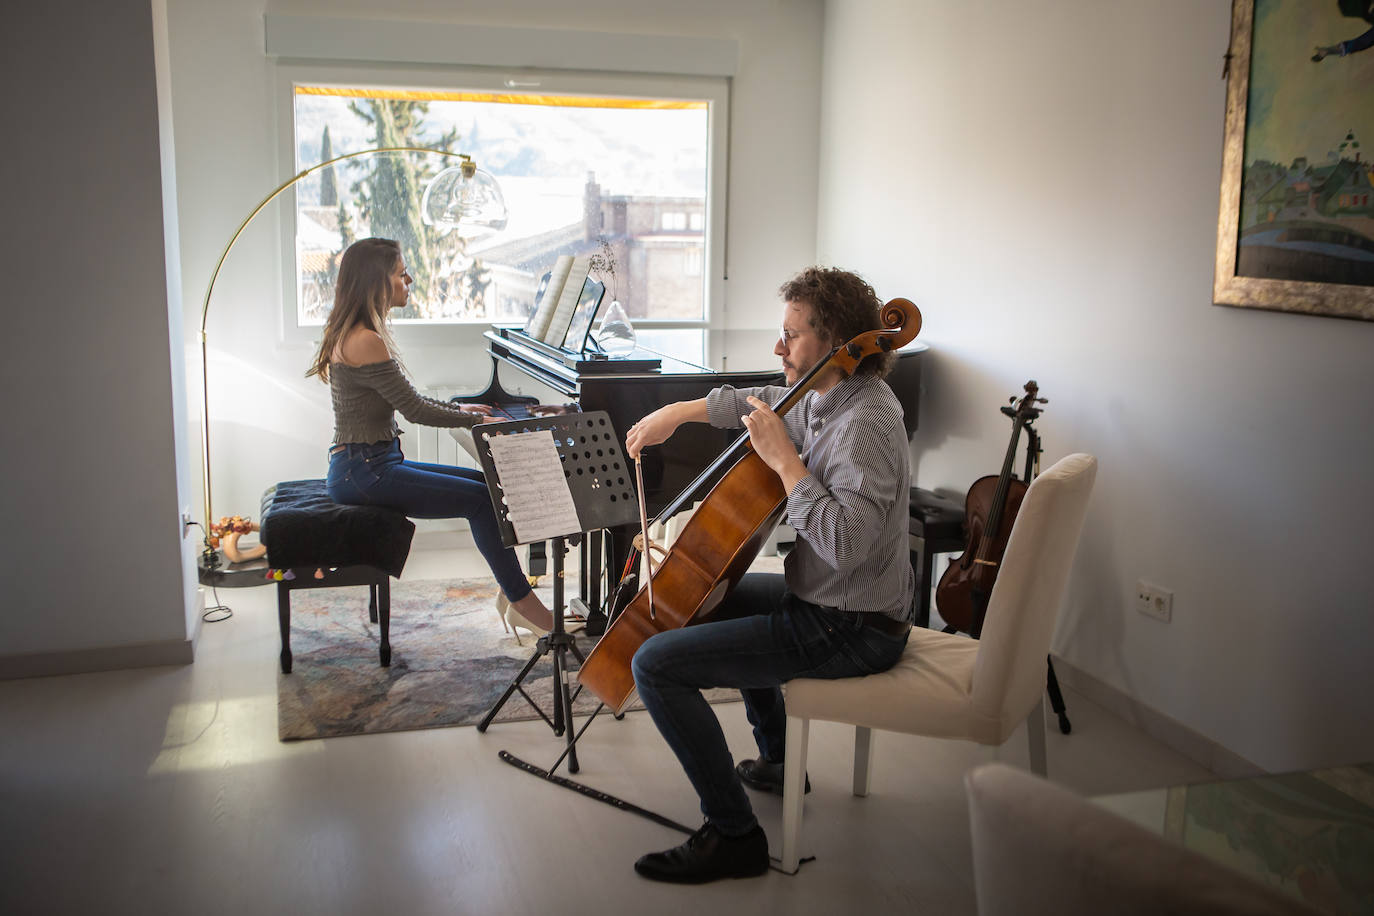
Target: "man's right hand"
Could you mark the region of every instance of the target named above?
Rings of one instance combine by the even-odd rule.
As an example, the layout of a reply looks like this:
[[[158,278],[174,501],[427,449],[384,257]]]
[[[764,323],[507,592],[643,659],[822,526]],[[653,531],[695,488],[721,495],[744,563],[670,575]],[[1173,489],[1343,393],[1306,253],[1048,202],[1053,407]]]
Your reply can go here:
[[[626,450],[631,458],[637,460],[643,449],[666,441],[676,430],[682,421],[677,418],[679,404],[675,403],[664,406],[644,417],[630,427],[626,436]]]
[[[646,416],[630,427],[626,434],[626,450],[631,459],[637,460],[643,449],[666,441],[685,422],[708,422],[706,397],[696,400],[675,402],[664,406]]]

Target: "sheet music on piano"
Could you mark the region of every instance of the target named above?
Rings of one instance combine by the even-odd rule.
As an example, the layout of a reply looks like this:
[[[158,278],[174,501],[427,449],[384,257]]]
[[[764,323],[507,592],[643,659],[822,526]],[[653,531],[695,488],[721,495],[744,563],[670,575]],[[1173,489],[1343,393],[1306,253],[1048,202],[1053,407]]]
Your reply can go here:
[[[578,257],[573,259],[564,285],[558,295],[553,314],[543,340],[547,345],[563,348],[565,339],[581,296],[583,285],[590,270],[590,257]]]
[[[551,431],[545,430],[491,436],[487,439],[509,520],[516,533],[518,543],[529,543],[577,533],[582,531],[573,499]]]
[[[536,293],[534,309],[524,328],[524,332],[533,338],[543,341],[548,332],[557,302],[568,277],[573,261],[572,255],[562,255],[557,258],[553,267],[541,279],[540,286]]]

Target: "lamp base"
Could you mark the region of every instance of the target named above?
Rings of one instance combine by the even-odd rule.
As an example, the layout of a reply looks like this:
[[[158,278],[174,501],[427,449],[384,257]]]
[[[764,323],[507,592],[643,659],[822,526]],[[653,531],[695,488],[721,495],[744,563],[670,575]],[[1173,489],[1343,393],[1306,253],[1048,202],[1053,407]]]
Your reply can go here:
[[[242,563],[227,563],[218,551],[205,551],[198,557],[197,568],[199,584],[207,586],[236,588],[241,587],[251,587],[272,584],[273,580],[266,578],[269,567],[265,558],[259,558]]]

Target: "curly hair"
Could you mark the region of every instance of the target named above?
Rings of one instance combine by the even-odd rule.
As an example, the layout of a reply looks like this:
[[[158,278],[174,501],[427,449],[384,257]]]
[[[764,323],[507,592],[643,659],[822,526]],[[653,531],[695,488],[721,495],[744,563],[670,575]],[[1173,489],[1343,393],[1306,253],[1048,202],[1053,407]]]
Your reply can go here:
[[[813,266],[805,269],[779,287],[779,295],[785,302],[804,303],[810,306],[810,325],[833,346],[838,346],[865,332],[882,328],[880,311],[883,304],[870,284],[855,273],[835,268]],[[856,374],[871,374],[881,378],[888,374],[895,360],[893,353],[877,353],[866,357],[855,370]]]

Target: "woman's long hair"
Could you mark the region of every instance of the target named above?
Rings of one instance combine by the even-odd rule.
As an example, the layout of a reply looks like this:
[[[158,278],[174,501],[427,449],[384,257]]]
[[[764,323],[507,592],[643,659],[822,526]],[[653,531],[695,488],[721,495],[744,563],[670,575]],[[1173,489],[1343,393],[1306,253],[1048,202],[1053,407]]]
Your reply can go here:
[[[390,303],[391,275],[401,257],[400,245],[392,239],[367,238],[354,243],[342,254],[332,309],[327,319],[319,350],[306,377],[317,375],[324,383],[329,381],[329,367],[336,349],[345,334],[358,325],[374,331],[381,337],[393,358],[398,358],[398,352],[388,326]]]

